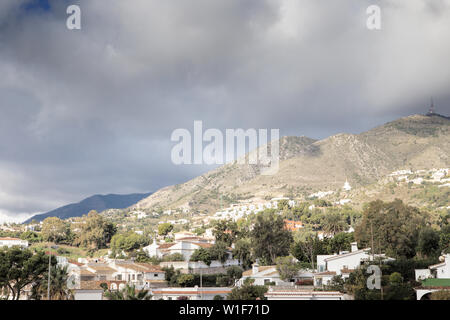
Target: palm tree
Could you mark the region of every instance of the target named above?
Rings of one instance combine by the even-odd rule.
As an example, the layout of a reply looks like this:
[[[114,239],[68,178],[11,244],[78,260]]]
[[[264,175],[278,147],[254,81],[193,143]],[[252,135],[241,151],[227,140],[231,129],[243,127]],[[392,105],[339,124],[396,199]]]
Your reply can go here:
[[[325,233],[326,233],[333,236],[338,233],[344,231],[346,227],[346,225],[341,216],[339,213],[327,213],[323,219],[322,226],[322,227]]]
[[[68,287],[68,282],[69,276],[67,270],[67,266],[62,267],[57,265],[51,268],[50,275],[50,300],[73,300],[74,298],[73,292]],[[32,286],[32,293],[31,298],[38,300],[43,299],[41,298],[47,299],[48,279],[46,276]]]
[[[109,290],[105,291],[105,297],[109,299],[110,300],[151,300],[152,296],[149,294],[149,290],[136,290],[136,289],[134,285],[132,286],[126,285],[126,287],[120,290],[114,291]]]

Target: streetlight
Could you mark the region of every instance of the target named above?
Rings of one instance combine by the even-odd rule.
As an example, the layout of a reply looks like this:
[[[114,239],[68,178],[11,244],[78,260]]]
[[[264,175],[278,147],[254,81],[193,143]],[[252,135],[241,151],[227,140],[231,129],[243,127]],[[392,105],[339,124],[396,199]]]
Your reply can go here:
[[[55,245],[52,246],[49,246],[49,256],[48,277],[48,281],[47,296],[49,301],[50,299],[50,288],[51,270],[51,256],[52,254],[51,249],[56,249],[59,247]]]

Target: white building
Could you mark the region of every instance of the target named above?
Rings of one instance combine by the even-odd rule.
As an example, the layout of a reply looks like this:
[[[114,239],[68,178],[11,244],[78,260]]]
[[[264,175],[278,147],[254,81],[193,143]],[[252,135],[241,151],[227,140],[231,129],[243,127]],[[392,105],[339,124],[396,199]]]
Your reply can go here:
[[[6,237],[2,237],[1,239],[0,237],[0,247],[5,247],[5,246],[9,248],[15,246],[24,247],[22,248],[27,248],[29,244],[28,245],[28,241],[17,238]]]
[[[366,261],[372,260],[372,255],[369,253],[371,248],[358,249],[356,241],[351,244],[351,252],[345,251],[339,253],[341,254],[329,255],[317,255],[317,272],[314,276],[314,285],[319,286],[328,285],[332,278],[337,275],[341,275],[343,279],[348,278],[350,273],[352,272]],[[374,255],[377,257],[384,257],[384,255]]]
[[[174,287],[153,289],[151,292],[152,298],[153,300],[157,300],[161,299],[166,300],[176,300],[182,297],[191,300],[213,300],[215,296],[221,296],[224,300],[230,292],[231,294],[232,288],[222,287],[208,287],[200,288],[198,286],[187,288],[182,288]]]
[[[270,287],[268,291],[264,296],[269,300],[347,300],[348,298],[343,294],[339,292],[335,291],[316,291],[308,290],[293,288],[276,288]]]
[[[346,180],[344,184],[343,189],[346,191],[350,191],[352,188],[347,180]]]
[[[436,291],[443,290],[450,290],[450,254],[446,254],[445,256],[440,257],[441,262],[438,264],[430,266],[426,269],[416,269],[415,271],[416,281],[422,281],[422,286],[416,289],[417,300],[423,300],[428,298],[431,293]]]
[[[260,266],[256,263],[254,263],[251,270],[244,271],[241,278],[237,281],[236,285],[239,286],[243,285],[246,279],[249,278],[254,280],[253,285],[267,285],[271,284],[277,286],[293,286],[296,282],[290,282],[282,280],[277,270],[275,265],[269,266]],[[297,276],[293,280],[295,281],[301,279],[312,279],[314,274],[308,271],[300,271]]]
[[[158,266],[154,266],[150,264],[145,263],[141,263],[120,261],[113,261],[109,266],[116,270],[114,274],[115,280],[124,281],[131,285],[135,285],[137,289],[149,288],[153,286],[159,286],[163,283],[165,283],[165,272]]]

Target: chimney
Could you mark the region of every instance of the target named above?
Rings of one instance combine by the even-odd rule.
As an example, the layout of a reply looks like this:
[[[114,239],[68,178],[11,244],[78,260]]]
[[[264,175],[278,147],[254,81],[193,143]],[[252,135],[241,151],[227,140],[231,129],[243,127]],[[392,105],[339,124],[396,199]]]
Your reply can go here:
[[[253,275],[257,273],[258,273],[259,267],[259,266],[258,262],[255,262],[252,266],[252,273]]]
[[[352,242],[351,245],[351,252],[359,251],[358,250],[357,242]]]

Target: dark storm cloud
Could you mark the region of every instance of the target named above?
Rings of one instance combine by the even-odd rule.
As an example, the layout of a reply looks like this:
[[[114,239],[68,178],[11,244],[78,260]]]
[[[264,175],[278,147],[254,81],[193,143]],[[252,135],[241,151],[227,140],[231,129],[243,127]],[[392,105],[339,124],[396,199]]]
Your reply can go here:
[[[197,0],[185,1],[112,0],[72,1],[82,8],[82,31],[69,31],[65,27],[67,1],[48,1],[49,6],[26,6],[29,1],[3,0],[0,4],[0,93],[1,97],[0,142],[0,215],[43,211],[95,193],[153,191],[165,185],[182,182],[204,171],[207,167],[191,166],[175,167],[170,160],[170,133],[178,127],[192,130],[193,120],[202,120],[206,128],[279,128],[282,134],[306,135],[321,138],[340,132],[356,133],[395,118],[413,113],[423,113],[431,95],[442,113],[449,113],[450,55],[450,0],[377,1],[382,9],[382,30],[374,32],[366,29],[366,9],[373,1],[276,0],[224,1]]]

